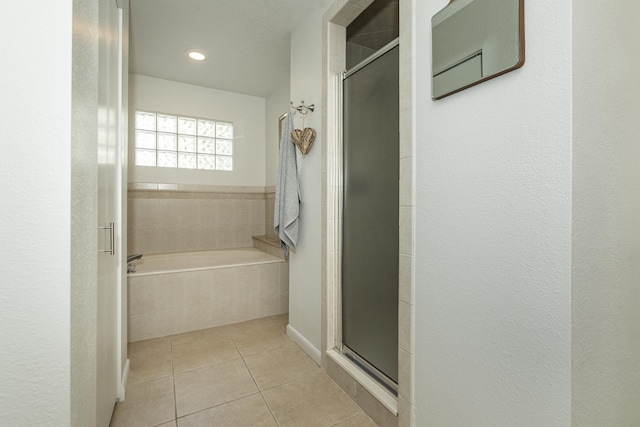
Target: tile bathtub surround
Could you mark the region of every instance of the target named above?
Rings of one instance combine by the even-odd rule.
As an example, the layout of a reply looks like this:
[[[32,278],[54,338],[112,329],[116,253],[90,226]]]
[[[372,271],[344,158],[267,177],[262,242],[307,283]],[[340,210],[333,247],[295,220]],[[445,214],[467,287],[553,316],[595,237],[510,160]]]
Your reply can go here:
[[[275,197],[275,189],[272,190],[268,187],[265,194],[266,197],[265,202],[265,235],[275,238],[278,238],[274,230],[274,219]]]
[[[147,188],[139,184],[130,186],[128,193],[128,253],[161,253],[231,248],[252,246],[251,236],[265,234],[265,214],[266,196],[263,188],[259,191],[252,187],[236,187],[179,186],[167,188],[168,184],[159,189]]]
[[[373,427],[377,425],[294,343],[286,336],[287,314],[235,324],[129,344],[129,357],[132,363],[125,401],[117,404],[111,426],[164,426],[191,427],[208,425],[225,426],[266,426]]]
[[[132,342],[225,325],[258,318],[285,313],[288,311],[288,264],[282,261],[272,263],[219,268],[205,270],[142,276],[128,278],[128,317],[129,339]]]
[[[280,239],[276,236],[272,235],[262,235],[260,236],[253,236],[253,247],[271,255],[283,259],[287,259],[281,247],[281,243]]]

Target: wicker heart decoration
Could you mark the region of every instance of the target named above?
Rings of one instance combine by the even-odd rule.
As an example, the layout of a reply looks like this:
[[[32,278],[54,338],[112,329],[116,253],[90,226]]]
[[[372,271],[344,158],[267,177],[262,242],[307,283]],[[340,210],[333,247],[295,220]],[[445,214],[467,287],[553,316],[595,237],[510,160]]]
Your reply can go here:
[[[304,130],[296,129],[292,131],[291,136],[294,144],[296,145],[303,155],[306,155],[310,150],[316,137],[316,132],[314,129],[306,127]]]

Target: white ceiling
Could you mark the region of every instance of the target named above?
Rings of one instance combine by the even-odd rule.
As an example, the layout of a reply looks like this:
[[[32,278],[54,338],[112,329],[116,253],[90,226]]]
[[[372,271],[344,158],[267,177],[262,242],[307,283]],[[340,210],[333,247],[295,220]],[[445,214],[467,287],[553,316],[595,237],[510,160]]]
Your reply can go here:
[[[320,0],[131,0],[130,41],[130,71],[137,74],[251,95],[265,97],[279,84],[289,78],[290,33],[296,26],[297,22],[311,6]],[[196,62],[186,57],[185,50],[192,48],[202,50],[207,56],[206,61]]]

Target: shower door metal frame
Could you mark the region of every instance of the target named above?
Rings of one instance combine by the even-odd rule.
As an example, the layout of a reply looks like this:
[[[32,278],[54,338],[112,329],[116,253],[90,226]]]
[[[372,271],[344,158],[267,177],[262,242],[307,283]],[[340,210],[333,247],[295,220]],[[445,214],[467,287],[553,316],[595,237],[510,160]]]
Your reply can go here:
[[[399,37],[390,42],[367,58],[350,69],[343,72],[342,80],[343,80],[349,77],[376,60],[390,51],[399,45]],[[343,99],[342,92],[340,98]],[[342,114],[345,111],[341,111]]]
[[[342,258],[344,223],[344,134],[344,80],[395,48],[399,46],[400,38],[398,37],[370,56],[350,69],[344,71],[338,76],[335,89],[336,97],[335,109],[339,120],[336,129],[337,151],[336,167],[339,183],[340,193],[336,199],[338,220],[337,229],[335,235],[336,247],[340,249],[340,253],[334,255],[337,289],[335,297],[335,304],[338,315],[334,333],[335,343],[335,350],[352,362],[359,369],[375,380],[389,392],[397,398],[398,394],[398,385],[375,367],[344,345],[342,333],[343,328],[342,309],[342,294],[343,286],[342,277],[343,273]]]

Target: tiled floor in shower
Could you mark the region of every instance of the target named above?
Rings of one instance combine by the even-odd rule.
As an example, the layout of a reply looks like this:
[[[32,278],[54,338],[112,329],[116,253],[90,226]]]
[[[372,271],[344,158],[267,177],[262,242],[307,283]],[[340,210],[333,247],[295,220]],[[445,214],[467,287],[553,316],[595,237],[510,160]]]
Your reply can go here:
[[[240,427],[273,426],[310,427],[314,426],[373,427],[377,425],[286,335],[287,316],[283,315],[173,336],[133,343],[128,346],[131,365],[126,400],[116,406],[111,426],[155,426],[170,427],[221,426]]]

